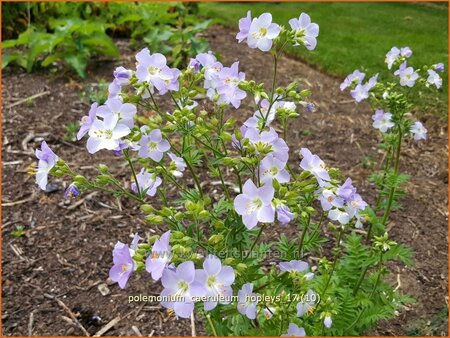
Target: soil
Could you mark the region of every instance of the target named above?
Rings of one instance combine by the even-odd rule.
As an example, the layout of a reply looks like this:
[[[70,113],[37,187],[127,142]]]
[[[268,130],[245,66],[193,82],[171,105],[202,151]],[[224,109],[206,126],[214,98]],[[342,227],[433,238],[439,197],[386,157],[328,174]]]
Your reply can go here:
[[[2,313],[2,334],[10,335],[83,335],[83,331],[72,323],[71,315],[75,315],[90,334],[94,334],[117,317],[119,322],[108,331],[107,335],[191,335],[191,320],[176,320],[156,303],[128,303],[128,295],[157,295],[161,289],[160,282],[154,282],[144,274],[132,277],[125,291],[108,281],[108,271],[112,264],[111,252],[116,241],[129,242],[133,233],[163,233],[165,225],[148,227],[135,203],[124,199],[120,201],[102,193],[88,194],[67,204],[62,196],[66,184],[60,179],[51,179],[58,191],[51,193],[42,193],[27,172],[27,167],[36,160],[33,153],[44,137],[58,155],[83,174],[91,177],[96,173],[95,166],[99,163],[110,165],[117,178],[125,182],[129,176],[120,159],[102,151],[93,157],[88,154],[83,141],[75,143],[62,140],[66,134],[64,126],[81,118],[90,107],[78,94],[86,87],[103,79],[110,82],[112,70],[117,66],[133,67],[135,53],[125,40],[119,42],[122,57],[120,61],[94,61],[90,66],[88,80],[78,82],[61,73],[51,75],[41,72],[26,75],[17,69],[5,70],[2,79]],[[400,291],[413,296],[418,303],[401,310],[395,319],[380,324],[370,335],[406,335],[418,332],[422,335],[447,335],[447,317],[442,315],[448,303],[447,234],[448,210],[448,163],[448,131],[445,123],[429,111],[419,115],[428,130],[428,139],[422,143],[410,142],[403,147],[401,171],[412,176],[407,186],[408,196],[402,200],[402,209],[393,212],[389,226],[390,238],[411,247],[415,254],[415,265],[406,267],[397,263],[390,267],[397,277],[392,282]],[[377,134],[371,126],[371,110],[367,104],[355,104],[349,95],[338,90],[341,79],[333,78],[300,61],[285,57],[279,62],[278,78],[281,85],[297,79],[314,92],[312,97],[318,108],[315,113],[305,113],[289,126],[288,140],[291,150],[292,165],[298,165],[298,148],[308,147],[329,165],[341,169],[345,175],[351,177],[363,197],[369,202],[374,202],[374,188],[367,179],[373,169],[363,166],[363,160],[369,158],[380,162],[381,156],[377,150]],[[240,60],[240,70],[245,72],[248,79],[270,83],[272,62],[271,55],[236,45],[235,32],[216,25],[207,31],[211,50],[219,52],[225,65]],[[46,91],[50,93],[30,101],[10,107],[19,100]],[[239,111],[229,110],[238,120],[243,121],[253,110],[244,115],[239,113],[249,106],[249,101]],[[196,334],[204,335],[202,318],[195,318]],[[25,235],[19,238],[12,235],[18,225],[25,226]],[[278,228],[265,236],[276,236],[291,229]],[[99,289],[109,294],[103,296]]]

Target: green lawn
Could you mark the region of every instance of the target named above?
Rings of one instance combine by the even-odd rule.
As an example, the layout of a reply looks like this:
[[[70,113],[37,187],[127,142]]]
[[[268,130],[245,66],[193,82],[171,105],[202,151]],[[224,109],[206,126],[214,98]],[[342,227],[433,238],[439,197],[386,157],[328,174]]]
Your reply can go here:
[[[246,15],[247,10],[251,9],[253,17],[265,12],[271,12],[276,23],[288,25],[288,20],[304,12],[309,13],[313,22],[319,23],[320,29],[317,47],[312,53],[301,47],[291,48],[289,53],[335,76],[342,78],[357,68],[364,68],[369,74],[379,72],[384,76],[388,76],[388,70],[384,63],[385,54],[393,46],[408,46],[414,51],[409,63],[413,66],[443,62],[447,66],[448,58],[448,11],[447,4],[439,3],[426,3],[422,4],[410,3],[199,3],[200,13],[206,16],[218,18],[222,23],[238,30],[238,19]],[[417,93],[417,100],[422,110],[432,110],[442,116],[447,116],[448,107],[447,86],[447,70],[445,71],[443,90],[437,97],[429,92]]]

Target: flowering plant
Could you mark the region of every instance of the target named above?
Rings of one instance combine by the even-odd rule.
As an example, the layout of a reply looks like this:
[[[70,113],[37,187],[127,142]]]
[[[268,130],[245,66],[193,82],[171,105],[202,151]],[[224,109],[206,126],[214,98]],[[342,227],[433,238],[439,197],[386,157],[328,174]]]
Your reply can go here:
[[[413,53],[407,48],[390,50],[386,58],[389,68],[399,65],[394,82],[380,83],[376,74],[363,84],[365,74],[357,70],[347,77],[341,86],[342,90],[349,87],[357,103],[368,98],[376,110],[373,126],[381,132],[382,146],[386,153],[383,170],[372,177],[380,193],[373,208],[366,203],[349,178],[345,180],[338,169],[329,167],[309,149],[291,150],[287,142],[287,130],[290,120],[315,110],[308,91],[294,81],[285,87],[277,87],[277,66],[281,55],[288,45],[315,49],[320,28],[305,13],[289,21],[289,28],[272,22],[270,12],[254,18],[249,13],[239,21],[238,41],[271,54],[274,61],[273,80],[270,87],[246,78],[237,61],[228,67],[219,62],[212,52],[198,54],[184,70],[169,67],[164,56],[145,48],[136,55],[136,70],[116,68],[105,105],[93,104],[88,115],[82,118],[78,140],[87,135],[87,149],[92,155],[102,150],[109,150],[125,161],[131,172],[132,182],[120,183],[106,165],[99,165],[99,174],[93,181],[76,173],[44,143],[37,153],[39,164],[37,179],[39,186],[45,190],[48,174],[71,177],[72,181],[66,192],[67,197],[92,189],[108,192],[118,197],[127,197],[138,203],[149,225],[163,223],[169,229],[162,235],[142,238],[136,233],[130,245],[119,241],[114,248],[110,278],[124,289],[133,273],[145,273],[162,284],[161,304],[180,318],[190,318],[196,311],[206,318],[208,332],[214,335],[359,335],[380,320],[392,317],[410,298],[397,292],[387,281],[389,272],[386,266],[389,261],[398,259],[407,264],[412,264],[409,249],[390,240],[385,228],[402,192],[399,187],[407,178],[399,173],[400,149],[404,138],[412,134],[416,140],[425,138],[426,130],[420,122],[412,123],[407,113],[411,107],[402,88],[416,83],[440,86],[436,71],[443,70],[439,64],[422,70],[429,73],[427,80],[404,62]],[[240,109],[244,99],[253,104],[252,114],[239,127],[229,113],[229,108]],[[297,231],[290,239],[284,235],[267,242],[267,232],[276,227],[294,227]],[[221,190],[212,194],[206,186],[216,178]],[[163,108],[161,96],[170,97],[172,106]],[[289,160],[292,154],[301,156],[295,168]],[[169,194],[169,187],[177,187],[177,197]],[[281,136],[274,128],[281,125]]]

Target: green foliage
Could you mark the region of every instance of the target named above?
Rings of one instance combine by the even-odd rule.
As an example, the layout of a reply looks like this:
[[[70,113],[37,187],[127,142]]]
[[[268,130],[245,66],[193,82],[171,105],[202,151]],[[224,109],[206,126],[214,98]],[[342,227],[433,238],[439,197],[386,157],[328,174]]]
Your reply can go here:
[[[48,67],[57,63],[74,70],[81,78],[85,78],[87,62],[95,55],[102,55],[114,58],[118,57],[118,50],[110,36],[129,36],[136,47],[150,46],[152,51],[165,53],[173,66],[187,65],[190,56],[206,51],[208,47],[207,41],[199,35],[210,25],[210,20],[201,20],[191,13],[196,7],[192,4],[151,2],[137,3],[132,2],[90,3],[76,2],[40,3],[23,4],[2,3],[2,8],[20,23],[16,25],[14,21],[6,21],[1,28],[11,32],[6,36],[18,35],[16,39],[10,39],[2,42],[2,47],[5,51],[2,56],[2,69],[13,63],[31,72],[38,66]]]
[[[71,142],[75,142],[76,140],[76,136],[79,129],[80,125],[79,121],[74,121],[76,122],[69,123],[64,126],[64,127],[66,130],[66,134],[64,138],[64,140]]]
[[[37,63],[46,68],[56,62],[61,62],[76,71],[79,76],[83,78],[86,76],[85,69],[89,58],[94,55],[104,55],[114,57],[118,57],[118,52],[117,48],[105,31],[108,25],[79,19],[70,19],[64,20],[50,20],[49,26],[53,31],[53,33],[48,33],[42,30],[31,27],[19,35],[17,39],[2,42],[2,49],[8,49],[16,48],[14,51],[6,53],[7,57],[2,63],[2,68],[6,67],[9,63],[13,62],[31,72]]]

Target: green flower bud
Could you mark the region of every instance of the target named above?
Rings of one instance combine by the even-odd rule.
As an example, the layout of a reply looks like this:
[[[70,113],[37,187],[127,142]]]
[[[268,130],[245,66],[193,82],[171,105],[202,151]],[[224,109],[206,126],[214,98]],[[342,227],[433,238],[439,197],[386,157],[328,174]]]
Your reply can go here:
[[[163,217],[158,215],[149,215],[145,217],[145,221],[151,224],[159,224],[163,222]]]
[[[109,172],[109,168],[105,165],[103,164],[99,164],[98,169],[101,174],[107,174]]]
[[[172,238],[170,239],[174,239],[179,240],[183,238],[185,236],[183,232],[179,231],[175,231],[173,232],[172,232],[170,237]]]
[[[227,265],[235,266],[237,262],[238,261],[234,258],[232,257],[228,257],[224,260],[224,264]]]
[[[144,204],[140,206],[140,210],[145,213],[150,213],[155,211],[155,208],[153,207],[149,204]]]

